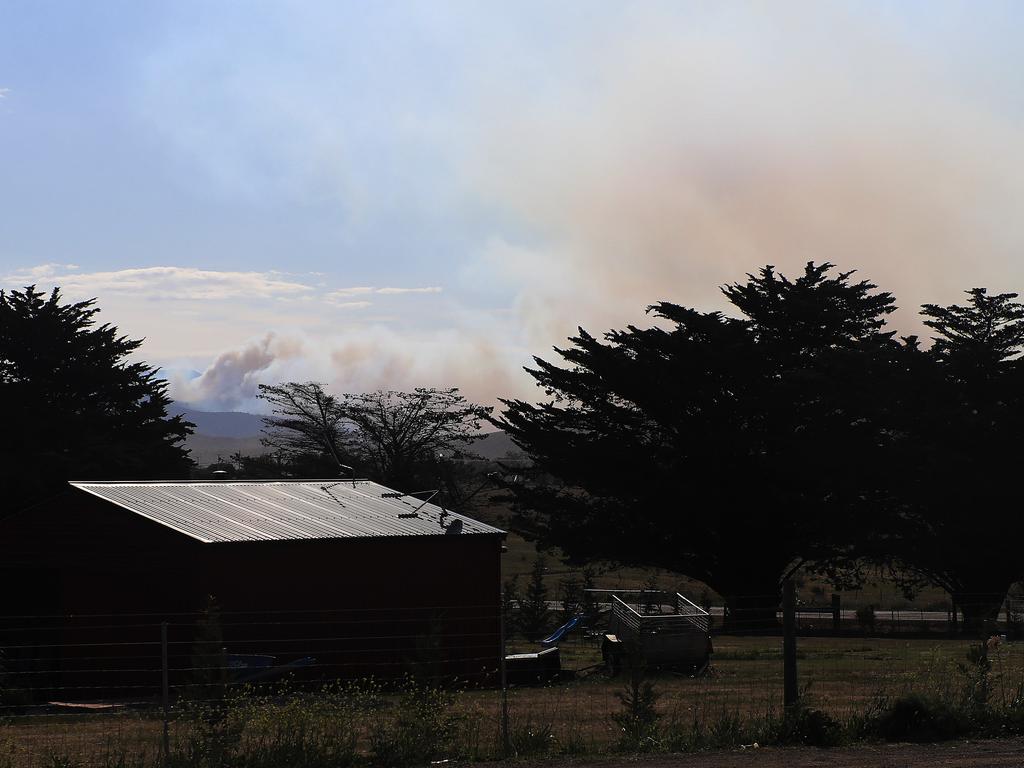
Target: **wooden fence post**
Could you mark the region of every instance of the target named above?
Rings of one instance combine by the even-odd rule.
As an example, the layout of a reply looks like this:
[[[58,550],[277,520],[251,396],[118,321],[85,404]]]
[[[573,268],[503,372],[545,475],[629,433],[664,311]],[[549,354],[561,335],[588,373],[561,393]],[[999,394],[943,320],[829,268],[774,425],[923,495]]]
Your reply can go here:
[[[169,741],[169,673],[168,650],[168,624],[165,620],[161,625],[162,707],[163,711],[162,742],[163,760],[165,768],[170,764]]]
[[[788,707],[797,703],[799,696],[797,679],[796,636],[796,606],[795,585],[791,579],[787,579],[784,584],[783,594],[784,656],[784,705]]]
[[[500,593],[500,660],[499,658],[501,691],[500,698],[501,709],[500,720],[500,734],[503,756],[509,758],[511,749],[510,745],[508,711],[508,700],[506,658],[506,621],[505,612],[506,606],[504,588]]]
[[[834,592],[831,597],[833,631],[835,634],[839,634],[841,630],[841,621],[842,617],[841,610],[841,602],[840,595]]]

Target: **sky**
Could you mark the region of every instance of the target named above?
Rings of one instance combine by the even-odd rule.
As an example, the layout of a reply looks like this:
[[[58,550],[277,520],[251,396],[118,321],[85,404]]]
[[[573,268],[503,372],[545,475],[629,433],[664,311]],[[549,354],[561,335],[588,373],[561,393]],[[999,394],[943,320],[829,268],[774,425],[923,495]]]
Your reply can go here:
[[[648,322],[644,307],[665,299],[707,311],[727,309],[718,289],[769,263],[793,275],[808,261],[830,261],[893,292],[901,309],[890,321],[901,333],[920,333],[919,304],[957,302],[967,288],[1024,289],[1024,4],[1014,2],[755,1],[361,2],[0,0],[0,288],[60,286],[66,299],[96,298],[102,319],[145,341],[139,356],[164,371],[174,398],[217,410],[258,410],[257,384],[316,379],[338,392],[456,386],[476,402],[493,404],[498,397],[544,398],[521,369],[583,327],[593,332]]]

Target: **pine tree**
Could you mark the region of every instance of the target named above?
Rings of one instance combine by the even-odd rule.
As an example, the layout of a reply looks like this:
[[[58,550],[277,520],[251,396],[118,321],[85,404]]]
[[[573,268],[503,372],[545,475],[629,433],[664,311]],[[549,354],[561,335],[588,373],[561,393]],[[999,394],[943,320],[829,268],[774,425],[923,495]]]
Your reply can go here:
[[[521,604],[520,593],[518,582],[518,573],[505,580],[503,584],[502,597],[502,608],[504,619],[506,636],[510,636],[518,630],[520,623],[518,611]]]
[[[768,267],[723,291],[740,316],[706,313],[664,301],[647,308],[659,321],[650,327],[631,326],[597,336],[580,329],[565,348],[557,348],[558,363],[538,358],[528,371],[545,395],[539,403],[508,399],[498,424],[533,460],[536,478],[513,485],[523,528],[559,547],[576,563],[600,560],[672,570],[706,582],[727,600],[730,620],[746,628],[775,626],[783,576],[798,562],[831,562],[878,527],[872,461],[890,435],[876,416],[901,347],[884,328],[885,317],[894,309],[892,296],[827,264],[810,264],[793,280]]]
[[[544,582],[544,576],[546,569],[546,559],[539,555],[535,559],[530,579],[520,606],[520,626],[525,636],[530,640],[538,640],[546,635],[550,626],[550,611],[547,603],[548,599],[548,590]]]
[[[982,287],[968,291],[967,305],[923,305],[925,323],[937,333],[933,344],[923,358],[917,377],[917,397],[908,401],[907,436],[899,494],[908,527],[901,532],[898,556],[930,581],[946,589],[963,613],[968,631],[985,632],[987,623],[995,619],[1009,587],[1024,576],[1024,562],[1020,555],[1020,541],[1024,540],[1024,518],[1019,514],[1019,473],[1024,457],[1024,361],[1024,307],[1013,293],[991,295]]]
[[[561,614],[561,620],[565,622],[580,614],[582,610],[583,600],[583,587],[580,578],[575,574],[571,574],[560,581],[560,598],[562,605]]]
[[[48,297],[31,286],[22,291],[0,291],[0,394],[5,420],[0,452],[5,500],[2,513],[10,513],[66,490],[67,479],[154,479],[187,478],[191,462],[181,442],[192,430],[180,416],[168,417],[167,385],[147,363],[129,360],[143,343],[124,336],[112,324],[97,325],[95,300],[64,304],[56,287]]]

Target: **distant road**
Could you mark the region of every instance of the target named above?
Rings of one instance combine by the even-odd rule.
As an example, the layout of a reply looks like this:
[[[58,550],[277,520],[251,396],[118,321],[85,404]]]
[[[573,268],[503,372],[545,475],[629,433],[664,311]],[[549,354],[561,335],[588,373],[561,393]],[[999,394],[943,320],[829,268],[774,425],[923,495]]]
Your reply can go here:
[[[926,622],[938,623],[947,621],[949,617],[947,611],[893,610],[875,609],[875,621]],[[831,609],[826,608],[813,610],[798,610],[797,615],[798,621],[818,621],[831,623],[832,617]],[[845,609],[840,611],[842,620],[847,621],[857,621],[856,610]],[[712,606],[709,611],[712,616],[724,617],[724,606]],[[547,601],[548,607],[553,610],[561,610],[563,604],[559,601]],[[607,610],[611,608],[611,603],[599,603],[601,610]],[[1001,621],[1006,621],[1006,614],[1004,610],[998,617]],[[782,615],[780,610],[778,617]],[[960,618],[962,622],[962,613]]]

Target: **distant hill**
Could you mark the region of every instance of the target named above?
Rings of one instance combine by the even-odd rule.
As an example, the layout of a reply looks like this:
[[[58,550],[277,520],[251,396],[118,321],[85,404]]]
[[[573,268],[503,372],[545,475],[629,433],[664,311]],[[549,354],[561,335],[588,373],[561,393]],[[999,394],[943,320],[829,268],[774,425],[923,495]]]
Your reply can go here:
[[[180,414],[196,425],[195,432],[185,440],[185,447],[189,449],[191,458],[203,467],[222,459],[226,460],[234,453],[253,456],[265,454],[269,450],[260,443],[262,417],[256,414],[228,411],[205,411],[195,408],[188,403],[176,402],[168,410],[169,416]],[[469,451],[485,459],[501,459],[519,451],[508,435],[500,431],[489,433],[471,445]]]
[[[510,454],[520,453],[520,449],[515,445],[509,435],[501,431],[493,431],[471,445],[469,450],[483,458],[492,460],[505,458]]]
[[[208,436],[238,438],[251,438],[259,435],[262,427],[262,417],[258,415],[244,412],[222,411],[214,412],[199,410],[188,404],[176,402],[167,410],[170,416],[181,414],[189,421],[196,425],[195,433]]]

